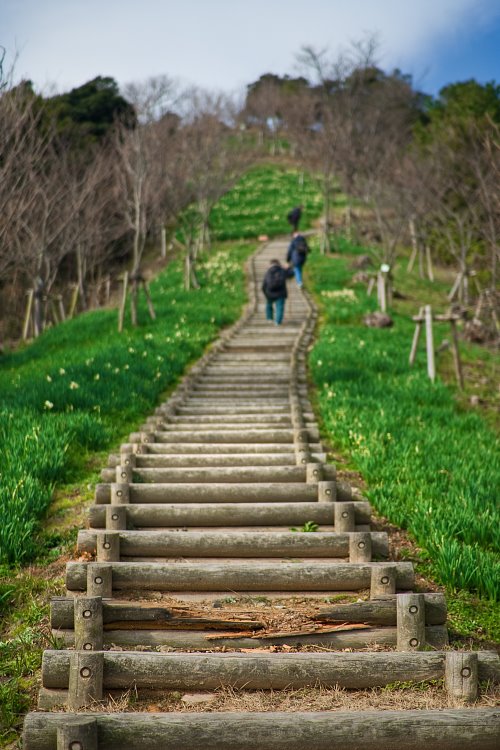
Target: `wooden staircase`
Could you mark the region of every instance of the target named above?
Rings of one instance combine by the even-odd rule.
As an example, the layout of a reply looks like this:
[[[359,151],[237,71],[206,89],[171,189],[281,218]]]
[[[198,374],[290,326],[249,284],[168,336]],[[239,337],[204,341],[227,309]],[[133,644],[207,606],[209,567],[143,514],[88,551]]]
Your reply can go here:
[[[500,747],[500,710],[474,707],[480,681],[499,682],[499,656],[492,652],[458,652],[447,649],[446,604],[442,593],[414,593],[415,577],[411,562],[391,562],[387,533],[371,530],[369,501],[337,478],[335,467],[328,462],[308,396],[305,359],[318,315],[309,297],[291,283],[284,326],[278,328],[264,319],[259,287],[270,258],[284,254],[284,244],[272,243],[259,253],[249,266],[249,304],[243,316],[187,374],[173,395],[109,461],[89,512],[89,528],[78,532],[79,560],[67,563],[67,596],[52,599],[50,624],[62,648],[44,652],[39,710],[27,715],[24,728],[24,750],[277,750],[432,748],[443,750],[486,750]],[[353,691],[402,683],[443,679],[449,702],[446,710],[249,712],[213,711],[147,711],[153,696],[163,696],[169,691],[213,691],[223,687],[247,691],[342,687]],[[138,695],[137,710],[119,710],[123,693]]]

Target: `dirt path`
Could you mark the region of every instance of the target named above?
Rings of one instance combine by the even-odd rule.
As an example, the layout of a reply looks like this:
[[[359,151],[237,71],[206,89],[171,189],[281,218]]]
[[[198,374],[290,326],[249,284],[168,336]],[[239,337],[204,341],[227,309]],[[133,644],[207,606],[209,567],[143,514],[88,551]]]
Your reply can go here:
[[[311,301],[291,280],[284,324],[279,327],[265,320],[260,284],[271,257],[284,257],[286,243],[277,241],[264,248],[249,265],[250,304],[240,321],[194,366],[173,395],[109,461],[89,512],[89,528],[79,532],[79,559],[66,565],[67,596],[52,600],[51,624],[62,648],[44,652],[39,710],[26,716],[24,750],[171,748],[254,748],[362,748],[369,736],[370,750],[397,747],[494,748],[499,738],[500,712],[492,707],[500,671],[496,654],[447,652],[446,605],[442,593],[412,593],[416,579],[411,562],[391,562],[387,533],[372,530],[370,503],[338,477],[326,458],[307,392],[305,362],[317,315]],[[477,696],[478,680],[490,685]]]

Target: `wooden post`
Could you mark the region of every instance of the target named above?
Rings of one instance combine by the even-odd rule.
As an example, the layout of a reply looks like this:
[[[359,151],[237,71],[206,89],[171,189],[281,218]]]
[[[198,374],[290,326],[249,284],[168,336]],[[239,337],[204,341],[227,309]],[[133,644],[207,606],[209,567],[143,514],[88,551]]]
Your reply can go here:
[[[128,289],[128,285],[129,275],[127,271],[123,274],[123,283],[122,298],[119,310],[118,329],[118,333],[123,331],[124,320],[126,305],[126,301]]]
[[[33,302],[34,292],[32,288],[28,292],[28,298],[26,308],[25,317],[23,325],[22,340],[26,341],[29,335]]]
[[[342,532],[353,532],[355,529],[355,513],[354,504],[351,502],[336,502],[334,508],[334,518],[335,532],[339,533]]]
[[[454,365],[455,372],[458,384],[461,389],[464,389],[464,384],[463,375],[460,358],[458,344],[458,339],[456,327],[456,322],[454,318],[451,318],[450,321],[451,328],[452,350]]]
[[[162,226],[160,235],[161,243],[160,258],[165,259],[167,255],[166,231],[166,230],[165,226],[164,228]]]
[[[129,484],[123,483],[111,483],[111,505],[124,505],[130,503],[130,488]]]
[[[409,365],[412,366],[415,362],[418,346],[423,320],[424,308],[420,308],[419,311],[418,317],[416,320],[416,326],[413,338],[412,343],[411,349],[409,357]]]
[[[396,591],[396,572],[394,566],[385,565],[382,565],[372,568],[371,575],[370,598],[371,599],[383,598],[389,595],[395,595]]]
[[[412,247],[412,251],[407,268],[407,272],[411,273],[417,256],[418,250],[418,246],[415,228],[414,220],[411,218],[409,221],[409,228],[410,236]]]
[[[115,504],[106,506],[106,529],[112,531],[125,530],[127,526],[127,513],[125,505],[117,505]]]
[[[349,536],[349,561],[355,563],[371,562],[372,558],[372,540],[370,532],[351,532]]]
[[[116,467],[115,472],[116,470],[116,483],[129,484],[133,482],[133,466],[121,465]]]
[[[457,652],[451,651],[446,653],[445,670],[445,687],[449,697],[453,701],[468,703],[472,703],[477,699],[478,691],[478,656],[477,652]]]
[[[66,316],[64,307],[63,298],[61,294],[58,294],[56,298],[58,304],[59,316],[59,317],[61,321],[65,321],[66,320]]]
[[[387,308],[386,291],[386,282],[385,275],[380,270],[377,275],[377,296],[380,309],[382,312],[386,312]]]
[[[374,285],[376,280],[374,276],[371,276],[369,279],[367,287],[367,296],[370,296],[373,290]]]
[[[112,598],[112,565],[109,563],[88,563],[87,568],[87,584],[86,588],[88,597],[99,596],[103,598]]]
[[[116,532],[109,532],[98,532],[96,538],[97,557],[97,562],[116,562],[120,560],[120,535]]]
[[[128,451],[120,450],[120,466],[129,467],[133,469],[137,467],[136,455],[132,451]]]
[[[323,479],[323,465],[319,463],[306,463],[306,483],[317,483]]]
[[[57,750],[98,750],[97,719],[90,716],[80,716],[77,718],[69,719],[61,726],[57,726]]]
[[[74,620],[75,650],[92,651],[100,651],[103,647],[103,616],[102,597],[98,596],[92,597],[78,597],[74,599]]]
[[[78,299],[79,295],[79,286],[75,284],[73,288],[68,314],[67,318],[72,319],[75,313]]]
[[[456,277],[453,285],[448,295],[448,300],[451,302],[454,298],[460,286],[461,286],[463,273],[459,272]]]
[[[71,710],[78,710],[88,706],[95,701],[103,700],[103,678],[104,656],[103,652],[76,651],[71,653],[70,658],[69,686],[68,695],[68,708]]]
[[[423,594],[408,593],[410,594],[401,594],[397,596],[397,650],[402,651],[411,651],[422,650],[425,645],[425,603]]]
[[[152,320],[156,320],[156,314],[153,306],[152,299],[150,294],[149,285],[144,280],[142,284],[146,299],[149,313]]]
[[[318,484],[318,502],[336,502],[336,481],[319,481]]]
[[[427,273],[429,280],[434,281],[434,275],[433,271],[432,258],[431,254],[430,247],[427,243],[425,246],[425,250],[427,267]]]
[[[425,317],[426,339],[427,363],[427,368],[429,377],[433,383],[436,377],[434,348],[433,337],[433,332],[432,309],[430,305],[426,305],[424,311]]]

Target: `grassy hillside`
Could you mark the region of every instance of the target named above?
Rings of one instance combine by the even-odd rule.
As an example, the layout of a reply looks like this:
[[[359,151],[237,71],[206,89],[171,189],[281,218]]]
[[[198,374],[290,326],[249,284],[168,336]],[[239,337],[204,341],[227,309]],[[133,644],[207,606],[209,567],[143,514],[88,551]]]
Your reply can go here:
[[[412,297],[391,311],[394,321],[393,328],[367,328],[362,321],[363,315],[376,307],[375,299],[366,295],[365,285],[351,283],[354,271],[348,268],[355,249],[344,244],[345,257],[328,257],[312,254],[308,267],[310,282],[321,308],[322,318],[318,339],[310,358],[311,373],[317,389],[317,400],[326,430],[334,446],[347,453],[353,466],[361,472],[369,487],[368,495],[377,509],[393,523],[409,530],[431,564],[434,577],[452,590],[466,590],[495,601],[500,600],[500,517],[498,509],[498,491],[500,487],[500,454],[497,436],[480,415],[462,407],[453,389],[439,380],[433,385],[426,376],[423,345],[414,368],[409,367],[408,358],[414,326],[409,316],[411,307],[415,314],[424,300],[444,303],[445,284],[409,280],[402,266],[396,273],[398,288]],[[450,365],[445,357],[441,368],[446,374]],[[495,359],[485,352],[484,362]],[[441,337],[450,333],[441,329]],[[474,356],[470,349],[466,359]]]

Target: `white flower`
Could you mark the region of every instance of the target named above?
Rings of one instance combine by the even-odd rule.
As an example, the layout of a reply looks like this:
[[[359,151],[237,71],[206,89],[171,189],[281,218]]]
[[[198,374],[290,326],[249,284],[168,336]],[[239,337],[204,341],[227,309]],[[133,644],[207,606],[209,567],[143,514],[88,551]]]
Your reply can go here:
[[[52,379],[50,375],[48,375],[47,374],[46,379],[48,382],[52,382]]]
[[[74,390],[79,388],[79,384],[74,381],[73,380],[70,384],[70,389]]]
[[[96,373],[94,377],[94,380],[98,381],[99,379],[100,381],[100,374],[98,373]]]
[[[53,403],[48,400],[47,399],[44,403],[44,408],[48,410],[52,409],[54,405]]]
[[[66,374],[66,372],[64,368],[60,368],[59,370],[59,374],[62,375]]]

